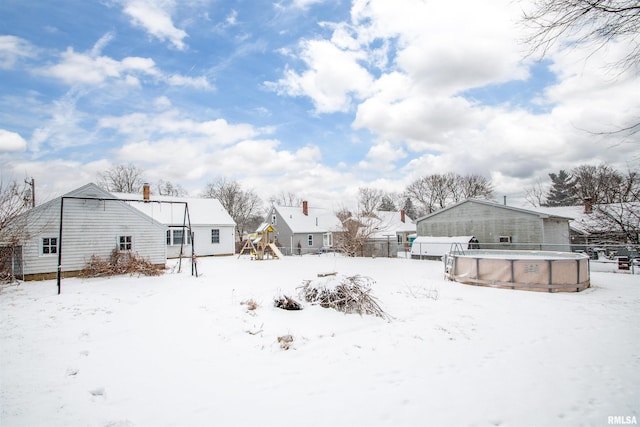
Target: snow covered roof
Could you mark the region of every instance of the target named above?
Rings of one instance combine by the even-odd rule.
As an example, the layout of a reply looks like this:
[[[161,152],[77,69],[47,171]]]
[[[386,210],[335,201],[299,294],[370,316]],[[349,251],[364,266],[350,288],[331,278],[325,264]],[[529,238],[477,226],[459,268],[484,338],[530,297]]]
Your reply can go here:
[[[541,207],[535,208],[539,211],[544,212],[550,215],[566,217],[570,218],[569,225],[576,232],[583,234],[589,234],[587,231],[593,223],[593,221],[589,214],[585,213],[583,205],[579,205],[577,206],[549,207]]]
[[[412,222],[411,218],[405,215],[405,222],[402,221],[402,213],[399,211],[374,211],[373,213],[374,217],[360,219],[367,223],[366,226],[373,230],[373,232],[369,237],[373,239],[385,239],[390,235],[394,235],[398,233],[412,233],[416,232],[416,225]]]
[[[294,233],[322,233],[338,231],[341,229],[341,224],[335,213],[329,209],[309,207],[307,209],[307,215],[303,214],[303,207],[275,206],[273,208],[278,212],[280,216]]]
[[[486,200],[478,199],[467,199],[446,207],[429,214],[418,219],[416,223],[430,217],[434,216],[455,208],[460,205],[468,203],[473,203],[480,204],[494,208],[510,210],[536,216],[543,218],[571,219],[571,217],[543,211],[542,208],[536,208],[536,210],[526,209],[502,204]]]
[[[597,204],[592,206],[592,213],[586,213],[583,205],[556,207],[539,207],[538,210],[551,214],[565,216],[571,218],[569,225],[571,229],[582,234],[587,235],[592,231],[607,231],[607,222],[598,217],[598,212],[610,215],[616,218],[624,217],[621,211],[623,205],[616,203],[611,204]],[[625,203],[623,208],[632,211],[640,211],[640,203]],[[633,220],[633,216],[627,216]]]
[[[151,195],[150,201],[177,202],[186,202],[188,205],[189,215],[192,226],[204,225],[229,226],[235,226],[235,222],[220,202],[216,199],[165,196]],[[167,225],[182,225],[184,220],[185,210],[184,204],[180,203],[143,203],[131,202],[132,206],[161,223]],[[115,197],[131,200],[143,200],[143,194],[113,193]]]
[[[449,252],[453,244],[459,244],[463,249],[467,249],[471,240],[475,236],[460,236],[446,237],[424,236],[419,236],[412,242],[411,251],[411,255],[434,256],[441,256]]]

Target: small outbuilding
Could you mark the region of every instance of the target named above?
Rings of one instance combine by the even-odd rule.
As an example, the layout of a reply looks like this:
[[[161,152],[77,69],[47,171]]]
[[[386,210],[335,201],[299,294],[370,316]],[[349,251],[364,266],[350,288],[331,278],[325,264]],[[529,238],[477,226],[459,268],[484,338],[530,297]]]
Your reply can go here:
[[[465,250],[470,249],[476,249],[478,245],[477,239],[473,236],[457,236],[449,237],[419,236],[411,243],[411,258],[414,259],[440,260],[446,254],[452,250],[459,249]]]
[[[571,218],[543,212],[509,206],[484,200],[468,199],[417,219],[417,236],[447,237],[452,236],[475,236],[481,249],[489,249],[549,250],[554,251],[570,251],[570,230],[569,223]]]

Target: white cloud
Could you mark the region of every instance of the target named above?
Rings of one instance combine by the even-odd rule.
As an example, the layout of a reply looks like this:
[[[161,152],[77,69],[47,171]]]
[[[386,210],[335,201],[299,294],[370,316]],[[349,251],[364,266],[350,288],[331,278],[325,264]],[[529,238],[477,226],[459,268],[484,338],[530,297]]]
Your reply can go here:
[[[170,86],[189,87],[205,90],[213,89],[211,85],[205,76],[190,77],[177,74],[166,74],[157,68],[155,61],[151,58],[139,57],[126,57],[121,60],[117,60],[107,56],[99,55],[102,49],[111,38],[103,36],[94,46],[90,52],[86,53],[75,52],[73,48],[69,47],[60,56],[60,61],[55,64],[39,69],[37,73],[57,78],[69,85],[81,84],[92,85],[99,85],[109,82],[121,82],[128,86],[140,86],[142,81],[155,83],[164,82]]]
[[[78,83],[97,85],[101,84],[108,80],[112,80],[125,79],[137,75],[158,76],[159,72],[155,67],[154,61],[148,58],[130,57],[124,58],[121,62],[105,56],[100,56],[94,57],[89,54],[77,53],[70,46],[66,51],[61,54],[61,61],[57,64],[41,69],[39,72],[46,75],[57,78],[70,85]]]
[[[35,47],[25,40],[16,36],[8,35],[0,35],[0,69],[11,69],[20,58],[31,58],[36,56]]]
[[[359,162],[359,167],[366,170],[373,170],[379,172],[392,172],[396,167],[394,162],[407,157],[407,153],[401,148],[386,141],[372,146],[366,156],[366,159]]]
[[[268,87],[285,94],[292,96],[307,96],[311,98],[318,113],[327,113],[350,110],[351,104],[351,97],[361,98],[366,95],[373,81],[368,71],[357,62],[364,57],[360,53],[340,49],[330,42],[322,40],[308,40],[300,44],[301,58],[305,63],[307,67],[306,71],[299,73],[290,68],[285,72],[285,76],[276,83],[266,83]]]
[[[183,30],[175,27],[171,14],[174,5],[172,1],[134,0],[122,0],[123,12],[129,16],[133,25],[142,28],[154,37],[162,41],[169,41],[176,49],[181,50],[187,49],[184,40],[189,35]]]
[[[26,149],[27,143],[25,139],[17,133],[9,131],[4,129],[0,129],[0,152],[8,152],[23,151]]]
[[[248,124],[231,124],[223,119],[197,121],[187,117],[177,110],[167,110],[158,114],[146,113],[137,113],[121,116],[112,116],[104,117],[99,120],[99,127],[116,129],[120,134],[126,135],[135,140],[150,140],[162,138],[169,136],[177,138],[188,138],[194,141],[202,142],[208,146],[218,146],[231,144],[241,140],[251,138],[270,130],[267,129],[257,129]]]

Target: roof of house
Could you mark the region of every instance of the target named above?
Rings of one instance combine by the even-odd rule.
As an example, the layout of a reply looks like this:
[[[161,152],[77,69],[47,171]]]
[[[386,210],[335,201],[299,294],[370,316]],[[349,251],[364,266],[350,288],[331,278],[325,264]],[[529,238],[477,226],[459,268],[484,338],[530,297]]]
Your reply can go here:
[[[537,210],[556,216],[568,217],[571,218],[570,223],[570,228],[577,232],[585,235],[589,234],[588,229],[593,223],[593,221],[589,214],[585,213],[584,206],[580,205],[575,206],[551,207],[538,207]]]
[[[272,207],[277,211],[282,219],[286,223],[293,233],[324,233],[328,232],[339,231],[342,227],[340,222],[336,215],[333,211],[327,209],[321,208],[308,207],[307,211],[307,215],[303,214],[303,207],[277,206]]]
[[[116,195],[110,193],[93,183],[89,183],[37,206],[21,215],[30,215],[48,208],[52,205],[59,205],[60,201],[63,197],[68,198],[98,199],[102,200],[119,199]],[[162,228],[165,224],[151,217],[151,219],[146,213],[132,207],[125,203],[122,204],[133,214],[139,216],[143,216],[150,219],[152,224]]]
[[[537,210],[533,210],[515,207],[494,202],[486,200],[476,199],[467,199],[441,209],[417,219],[418,222],[455,208],[463,204],[474,203],[483,205],[499,209],[504,209],[536,216],[543,219],[551,218],[556,219],[564,219],[569,220],[573,219],[572,217],[543,211],[538,207]]]
[[[405,215],[405,221],[402,223],[402,215],[401,211],[375,211],[373,213],[377,219],[378,223],[375,226],[375,232],[369,237],[374,238],[387,238],[389,234],[402,233],[411,233],[416,232],[416,227],[411,218]]]
[[[584,205],[580,205],[557,207],[542,207],[536,208],[549,214],[567,216],[573,219],[570,222],[570,228],[579,233],[586,235],[592,234],[589,231],[605,232],[610,231],[611,222],[602,220],[602,213],[618,219],[625,218],[627,219],[622,221],[637,221],[637,216],[625,214],[625,210],[628,212],[636,212],[640,211],[640,203],[636,202],[628,202],[623,204],[618,203],[606,204],[597,204],[592,206],[592,213],[586,213]]]
[[[192,226],[205,225],[228,226],[235,226],[235,222],[220,202],[216,199],[151,195],[149,203],[144,203],[143,194],[114,193],[118,198],[129,200],[140,200],[141,203],[135,202],[131,202],[132,206],[161,223],[167,225],[182,225],[185,220],[185,202],[187,203],[190,221]]]

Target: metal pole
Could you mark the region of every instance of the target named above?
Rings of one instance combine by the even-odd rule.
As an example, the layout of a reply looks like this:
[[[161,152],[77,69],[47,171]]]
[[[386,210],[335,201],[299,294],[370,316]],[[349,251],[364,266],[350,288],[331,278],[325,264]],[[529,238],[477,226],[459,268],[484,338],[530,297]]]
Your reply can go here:
[[[57,246],[58,254],[57,277],[57,292],[59,296],[61,292],[61,280],[62,258],[62,243],[63,221],[63,217],[64,201],[65,197],[61,197],[60,212],[59,232],[58,239],[58,248]]]
[[[32,208],[35,208],[36,203],[35,194],[35,181],[33,177],[31,180],[31,192],[32,204]]]

